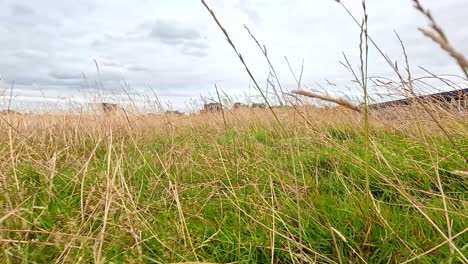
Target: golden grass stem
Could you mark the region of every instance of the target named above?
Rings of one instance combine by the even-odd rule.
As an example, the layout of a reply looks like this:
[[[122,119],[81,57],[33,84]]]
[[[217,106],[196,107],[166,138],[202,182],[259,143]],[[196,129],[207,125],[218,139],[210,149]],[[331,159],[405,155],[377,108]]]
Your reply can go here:
[[[307,91],[303,90],[293,90],[292,93],[305,96],[307,97],[319,99],[325,101],[331,102],[339,105],[357,112],[362,113],[362,112],[361,108],[353,104],[347,100],[342,98],[335,98],[317,93]]]

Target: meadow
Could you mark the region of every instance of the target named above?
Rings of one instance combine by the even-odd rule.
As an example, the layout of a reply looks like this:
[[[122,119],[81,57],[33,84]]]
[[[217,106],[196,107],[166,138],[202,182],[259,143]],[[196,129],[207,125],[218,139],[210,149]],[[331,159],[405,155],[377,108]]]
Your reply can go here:
[[[294,98],[296,103],[282,106],[268,104],[265,109],[233,108],[228,104],[219,111],[182,115],[166,113],[146,114],[118,110],[110,113],[52,114],[22,114],[14,112],[0,112],[0,263],[467,263],[468,247],[468,115],[465,97],[456,102],[416,100],[407,105],[372,107],[368,100],[367,53],[371,40],[367,33],[367,17],[361,22],[360,67],[355,70],[348,65],[363,95],[363,104],[356,105],[346,99],[299,90],[291,94],[277,92],[278,98]],[[415,0],[415,5],[431,23],[430,30],[421,31],[452,57],[466,75],[468,68],[467,60],[452,47],[430,14]],[[418,82],[390,62],[389,67],[397,73],[398,79],[391,84],[411,97]],[[245,67],[255,86],[262,93],[247,65],[213,12],[206,7]],[[443,77],[431,76],[444,84],[454,85]],[[323,106],[310,105],[311,100],[327,101]]]
[[[342,107],[319,108],[306,106],[295,109],[275,109],[283,130],[268,109],[227,110],[223,113],[208,113],[188,116],[170,115],[127,116],[123,113],[111,115],[6,115],[9,126],[2,122],[1,153],[1,257],[3,263],[86,263],[90,262],[129,263],[203,262],[216,263],[240,262],[245,263],[400,263],[463,262],[468,251],[467,216],[467,186],[466,155],[468,143],[466,111],[442,110],[432,105],[439,121],[450,133],[451,141],[438,128],[419,105],[371,111],[370,144],[366,150],[366,136],[362,129],[362,114]]]

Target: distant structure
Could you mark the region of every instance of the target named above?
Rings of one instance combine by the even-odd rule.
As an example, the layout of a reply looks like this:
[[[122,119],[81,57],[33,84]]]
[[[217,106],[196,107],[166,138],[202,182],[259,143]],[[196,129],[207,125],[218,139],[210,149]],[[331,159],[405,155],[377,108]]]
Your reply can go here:
[[[368,107],[377,108],[382,108],[394,106],[405,105],[409,105],[413,103],[417,100],[422,100],[420,101],[448,104],[455,106],[462,109],[466,109],[468,106],[468,88],[464,89],[451,91],[432,94],[413,97],[396,100],[372,104]]]
[[[169,110],[165,111],[165,114],[176,115],[184,115],[184,113],[179,111]]]
[[[244,104],[239,102],[235,102],[233,105],[234,110],[235,109],[239,109],[245,107],[246,107],[248,106]]]
[[[251,106],[251,108],[255,108],[264,109],[266,108],[266,104],[264,103],[253,103]]]
[[[103,113],[107,114],[115,112],[120,109],[119,105],[114,103],[111,103],[103,102],[101,103],[91,103],[90,105],[91,109],[95,111],[96,112]]]
[[[8,114],[18,115],[22,114],[18,112],[13,110],[0,110],[0,114],[6,114],[4,115]]]
[[[214,112],[221,111],[222,109],[222,105],[219,103],[206,103],[203,108],[203,112]]]

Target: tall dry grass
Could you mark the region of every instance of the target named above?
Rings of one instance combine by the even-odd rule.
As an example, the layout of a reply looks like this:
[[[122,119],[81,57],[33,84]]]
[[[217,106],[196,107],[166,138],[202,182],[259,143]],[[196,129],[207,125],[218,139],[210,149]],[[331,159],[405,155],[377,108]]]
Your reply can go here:
[[[173,262],[222,263],[396,263],[467,262],[467,201],[466,196],[468,139],[466,107],[457,102],[442,103],[433,101],[415,100],[410,104],[383,108],[371,107],[367,101],[368,77],[367,61],[368,41],[384,54],[368,34],[366,17],[360,24],[360,70],[355,71],[348,65],[363,94],[364,105],[359,106],[347,100],[304,91],[297,93],[311,98],[294,98],[302,104],[275,106],[269,102],[215,13],[202,1],[270,107],[261,109],[223,107],[221,112],[185,115],[159,114],[140,114],[122,110],[109,114],[19,114],[10,112],[0,114],[0,229],[1,261],[7,263],[124,263],[169,263]],[[391,82],[413,96],[416,83],[408,68],[407,77],[390,63],[399,80]],[[270,75],[270,82],[277,82],[276,100],[292,103],[279,81]],[[315,107],[309,102],[320,99],[339,106]],[[270,68],[275,71],[265,49],[261,49]],[[217,90],[218,102],[228,101]],[[435,24],[428,12],[419,7],[422,12]],[[299,76],[296,89],[302,88]],[[259,41],[249,32],[260,48]]]
[[[443,175],[441,183],[451,190],[441,196],[434,187],[415,185],[414,181],[430,179],[430,161],[417,156],[429,152],[440,174],[448,170],[440,164],[449,159],[451,171],[465,171],[464,163],[452,154],[456,155],[444,141],[442,132],[428,124],[429,117],[417,105],[371,111],[371,146],[373,161],[369,165],[371,180],[371,204],[355,204],[363,210],[372,212],[363,232],[365,240],[361,242],[336,221],[340,214],[326,208],[331,205],[343,210],[355,210],[349,205],[339,205],[335,199],[353,201],[365,193],[362,178],[357,174],[346,175],[346,168],[355,170],[364,164],[364,157],[360,154],[362,114],[345,108],[290,107],[273,109],[289,136],[276,132],[277,120],[269,110],[227,109],[225,113],[211,113],[188,116],[129,116],[122,112],[111,115],[8,115],[1,127],[2,134],[10,133],[11,137],[3,137],[1,141],[2,209],[2,259],[14,262],[19,259],[35,261],[84,262],[131,261],[135,262],[214,261],[250,259],[263,250],[244,251],[251,245],[264,245],[268,261],[316,262],[372,261],[375,256],[368,244],[383,250],[386,246],[374,239],[369,230],[376,229],[393,233],[392,244],[407,247],[402,256],[383,255],[398,262],[415,258],[426,258],[429,253],[451,245],[454,249],[453,258],[463,260],[461,242],[466,230],[460,229],[466,215],[466,200],[453,191],[464,187]],[[412,235],[405,237],[396,228],[392,214],[381,210],[400,207],[420,210],[421,215],[413,213],[407,216],[421,226],[443,232],[437,215],[446,213],[452,222],[450,239],[435,235],[423,235],[441,244],[430,244],[437,248],[432,250],[421,245],[415,247]],[[466,141],[463,112],[438,111],[445,116],[440,122]],[[309,239],[309,224],[318,223],[324,239],[322,247]],[[416,177],[408,181],[395,164],[407,164]],[[378,189],[395,196],[393,202],[382,200]],[[321,251],[329,235],[333,237],[330,252]],[[419,154],[399,153],[406,147],[418,149]],[[234,246],[233,253],[217,248],[217,244]],[[446,209],[438,208],[437,199],[446,200]],[[221,237],[234,231],[231,243]],[[337,190],[344,190],[339,196],[329,189],[330,183]],[[338,151],[339,157],[328,156],[327,151]],[[294,117],[299,109],[306,120]],[[385,144],[394,144],[394,150],[389,152]],[[217,229],[203,235],[213,224]],[[395,154],[411,160],[402,162]],[[236,218],[234,222],[227,221],[227,216]],[[263,238],[262,231],[270,234]],[[347,162],[356,163],[357,168]]]

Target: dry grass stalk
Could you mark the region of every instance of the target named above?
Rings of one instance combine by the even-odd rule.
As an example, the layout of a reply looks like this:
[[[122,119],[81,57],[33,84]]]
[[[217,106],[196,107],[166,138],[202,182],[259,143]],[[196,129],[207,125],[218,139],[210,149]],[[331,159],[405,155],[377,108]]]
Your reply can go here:
[[[201,0],[202,3],[214,20],[215,22],[223,33],[227,40],[229,44],[232,48],[243,65],[247,73],[254,84],[255,87],[261,95],[265,102],[268,107],[278,123],[281,130],[284,134],[288,134],[287,133],[284,127],[278,118],[276,114],[272,109],[271,103],[269,101],[266,94],[264,94],[257,81],[250,70],[243,57],[236,47],[225,28],[222,25],[216,16],[213,10],[209,7],[205,1],[206,0]]]
[[[467,171],[457,170],[456,171],[452,171],[452,173],[463,177],[468,178],[468,173]]]
[[[362,111],[360,107],[353,104],[347,100],[346,100],[342,98],[334,98],[324,95],[303,90],[294,90],[296,91],[292,91],[292,93],[309,97],[314,98],[320,99],[325,101],[332,102],[339,105],[357,112],[362,113]]]
[[[418,0],[413,0],[415,8],[423,14],[430,22],[430,27],[435,31],[433,32],[426,29],[420,28],[419,29],[424,35],[432,39],[436,43],[452,57],[456,60],[459,65],[467,78],[468,80],[468,62],[462,53],[455,50],[448,40],[444,32],[440,26],[436,22],[429,10],[423,8],[423,7]]]
[[[449,53],[451,57],[453,57],[462,68],[467,69],[468,69],[468,61],[464,56],[463,54],[457,51],[452,47],[448,41],[439,35],[439,36],[433,32],[420,28],[419,30],[426,36],[430,38],[435,42],[439,44],[442,49]]]

